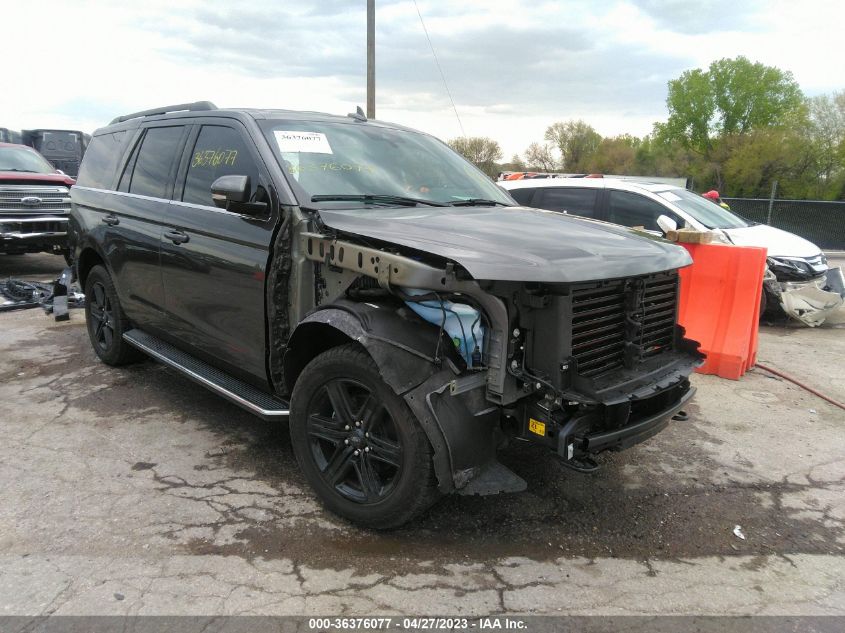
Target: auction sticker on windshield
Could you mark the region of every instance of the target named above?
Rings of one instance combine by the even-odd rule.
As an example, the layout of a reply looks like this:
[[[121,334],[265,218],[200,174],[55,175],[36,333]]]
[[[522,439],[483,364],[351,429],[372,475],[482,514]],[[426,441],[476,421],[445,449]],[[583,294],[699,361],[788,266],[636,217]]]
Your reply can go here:
[[[279,147],[279,151],[283,153],[293,153],[297,152],[308,153],[333,154],[331,147],[325,134],[318,132],[288,131],[284,130],[275,130],[274,135]]]

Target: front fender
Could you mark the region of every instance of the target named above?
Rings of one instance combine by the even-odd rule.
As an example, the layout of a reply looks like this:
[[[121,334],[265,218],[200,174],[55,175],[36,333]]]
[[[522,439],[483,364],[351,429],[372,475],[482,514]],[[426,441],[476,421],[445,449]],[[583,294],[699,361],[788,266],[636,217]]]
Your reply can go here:
[[[440,490],[446,493],[462,487],[495,457],[495,431],[499,410],[485,401],[485,374],[473,374],[471,388],[449,389],[450,385],[466,384],[467,378],[449,361],[435,362],[439,330],[392,303],[362,303],[342,300],[317,310],[300,322],[290,339],[284,359],[284,375],[287,388],[290,394],[300,373],[311,359],[332,347],[354,341],[363,346],[377,364],[382,378],[397,394],[403,397],[423,429],[433,449],[433,460]]]
[[[344,299],[317,309],[298,324],[289,340],[283,361],[285,386],[290,394],[297,378],[307,363],[323,351],[350,341],[356,341],[366,349],[378,365],[383,379],[400,396],[424,381],[440,369],[434,364],[439,332],[411,314],[406,319],[398,313],[396,305],[388,303],[359,303]]]

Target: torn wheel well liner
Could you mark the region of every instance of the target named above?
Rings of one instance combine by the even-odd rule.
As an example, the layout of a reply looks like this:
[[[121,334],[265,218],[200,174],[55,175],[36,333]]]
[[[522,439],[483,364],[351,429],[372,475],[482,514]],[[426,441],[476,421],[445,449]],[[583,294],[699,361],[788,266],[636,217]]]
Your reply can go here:
[[[493,457],[493,422],[498,416],[485,401],[483,380],[474,393],[463,393],[459,396],[444,395],[444,390],[453,379],[461,380],[450,363],[436,364],[434,358],[439,333],[437,328],[420,327],[418,317],[411,312],[407,319],[392,303],[359,303],[343,299],[318,310],[307,317],[298,325],[288,343],[284,361],[284,376],[287,389],[291,392],[300,373],[313,358],[333,347],[353,341],[361,345],[375,361],[384,380],[396,393],[403,396],[421,425],[434,451],[435,470],[441,492],[449,492],[463,485]]]
[[[355,340],[364,347],[379,366],[383,378],[399,395],[418,385],[438,370],[433,360],[439,334],[434,328],[420,328],[418,317],[407,319],[400,315],[390,302],[371,302],[363,303],[342,299],[323,306],[302,320],[295,328],[287,344],[284,359],[284,384],[289,394],[303,368],[317,355],[333,347]]]

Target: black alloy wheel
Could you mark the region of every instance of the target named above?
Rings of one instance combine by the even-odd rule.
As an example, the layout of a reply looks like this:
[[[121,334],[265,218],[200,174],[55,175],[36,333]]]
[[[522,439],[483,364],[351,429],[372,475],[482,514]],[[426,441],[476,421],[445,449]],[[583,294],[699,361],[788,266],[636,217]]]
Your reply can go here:
[[[378,529],[395,528],[417,516],[433,504],[440,496],[434,469],[431,445],[419,422],[406,403],[382,378],[376,363],[360,345],[351,343],[324,351],[308,363],[296,379],[291,399],[290,430],[292,445],[297,461],[306,479],[329,510],[360,525]]]
[[[114,330],[115,322],[113,307],[102,282],[97,281],[91,285],[91,295],[86,297],[90,305],[89,314],[92,330],[91,335],[93,344],[105,353],[112,348],[115,334]]]
[[[375,503],[389,495],[402,468],[403,452],[395,424],[389,413],[366,386],[352,379],[336,378],[328,380],[314,395],[308,407],[307,430],[312,455],[324,481],[345,498],[358,503]]]
[[[98,357],[106,364],[117,366],[127,364],[143,358],[143,354],[123,340],[123,335],[131,326],[121,307],[112,279],[105,267],[97,265],[90,270],[85,280],[85,311],[88,333],[93,348]]]

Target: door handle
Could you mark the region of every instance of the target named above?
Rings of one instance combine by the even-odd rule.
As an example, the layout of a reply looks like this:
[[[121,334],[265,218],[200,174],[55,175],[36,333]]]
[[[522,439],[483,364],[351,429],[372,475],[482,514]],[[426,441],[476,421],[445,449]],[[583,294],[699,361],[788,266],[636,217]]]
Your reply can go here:
[[[189,241],[189,236],[185,233],[181,231],[175,230],[165,232],[164,236],[175,244],[181,244]]]
[[[102,222],[110,226],[114,226],[119,224],[120,222],[119,218],[115,214],[111,213],[101,218]]]

